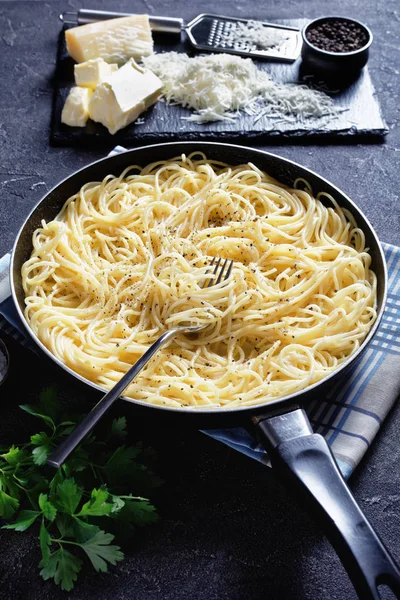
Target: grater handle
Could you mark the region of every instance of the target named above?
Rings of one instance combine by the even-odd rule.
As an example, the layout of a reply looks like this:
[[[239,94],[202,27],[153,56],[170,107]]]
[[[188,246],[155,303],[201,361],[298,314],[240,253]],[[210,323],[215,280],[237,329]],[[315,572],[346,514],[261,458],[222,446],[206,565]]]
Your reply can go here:
[[[60,15],[60,19],[65,23],[76,23],[80,25],[116,18],[130,16],[134,13],[124,13],[109,11],[86,9],[81,9],[78,11],[73,13],[69,12]],[[149,16],[149,21],[152,31],[176,34],[180,34],[184,26],[184,22],[181,18],[157,17]]]
[[[151,30],[155,32],[159,32],[175,34],[179,35],[184,28],[184,23],[183,19],[179,18],[162,17],[157,17],[149,16],[149,21]]]

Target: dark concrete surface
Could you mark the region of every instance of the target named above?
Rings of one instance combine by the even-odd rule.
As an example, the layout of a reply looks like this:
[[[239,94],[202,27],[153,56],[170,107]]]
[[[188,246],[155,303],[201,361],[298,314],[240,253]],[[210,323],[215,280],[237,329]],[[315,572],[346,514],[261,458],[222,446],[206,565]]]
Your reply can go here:
[[[154,446],[160,453],[158,469],[167,482],[156,499],[163,516],[162,523],[135,538],[124,562],[106,575],[87,570],[70,596],[73,600],[274,600],[349,600],[356,597],[348,577],[324,535],[265,468],[198,433],[168,429],[161,424],[147,423],[131,414],[130,422],[135,434]],[[204,0],[192,4],[180,0],[92,1],[85,6],[191,18],[204,11],[266,19],[313,17],[334,13],[356,17],[368,24],[375,34],[369,67],[390,133],[384,144],[317,146],[268,146],[272,151],[300,162],[340,186],[362,207],[382,240],[400,244],[399,173],[399,52],[400,6],[397,0],[374,0],[336,1],[334,6],[326,0],[278,0],[246,2],[220,0],[218,7]],[[50,147],[48,140],[57,37],[60,27],[58,13],[82,6],[78,0],[0,1],[0,256],[10,248],[28,210],[58,181],[80,167],[101,156],[100,151]],[[400,407],[395,407],[350,484],[358,501],[395,557],[400,562]],[[19,348],[11,348],[15,368],[6,386],[0,389],[0,440],[17,441],[32,422],[24,420],[16,405],[33,400],[44,381],[56,381],[64,401],[93,400],[92,396],[61,373],[55,372],[48,361],[37,362]],[[39,577],[37,542],[33,537],[4,530],[0,532],[0,600],[63,599],[67,595]]]

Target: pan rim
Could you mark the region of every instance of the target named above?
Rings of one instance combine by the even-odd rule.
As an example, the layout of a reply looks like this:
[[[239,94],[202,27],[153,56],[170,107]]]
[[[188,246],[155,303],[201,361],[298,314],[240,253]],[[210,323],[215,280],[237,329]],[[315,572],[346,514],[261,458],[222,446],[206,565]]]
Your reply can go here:
[[[193,147],[192,153],[197,148],[218,147],[227,147],[253,153],[262,157],[271,157],[289,166],[300,168],[328,185],[349,203],[355,213],[361,216],[373,237],[380,254],[383,270],[382,281],[378,282],[382,285],[382,302],[374,324],[356,352],[350,356],[346,361],[331,373],[322,379],[305,388],[288,395],[255,405],[230,408],[221,407],[217,408],[183,407],[179,408],[153,404],[121,395],[121,399],[135,406],[160,410],[166,413],[206,416],[237,415],[268,411],[280,406],[302,402],[300,397],[313,391],[323,384],[327,384],[331,379],[336,377],[350,366],[366,348],[375,334],[381,321],[386,306],[388,279],[386,261],[380,240],[370,222],[363,212],[348,195],[330,181],[308,168],[292,160],[261,149],[235,144],[219,142],[182,140],[178,141],[153,144],[125,150],[123,154],[134,154],[144,150],[159,148],[168,148],[185,145]],[[11,293],[15,308],[27,332],[32,339],[49,358],[65,371],[83,383],[105,394],[108,390],[85,378],[60,361],[38,338],[30,327],[20,307],[16,294],[14,271],[15,257],[21,236],[29,219],[43,201],[59,187],[73,177],[96,165],[106,162],[119,155],[115,154],[94,161],[75,171],[60,181],[42,196],[29,213],[18,231],[12,250],[10,262],[10,281]]]

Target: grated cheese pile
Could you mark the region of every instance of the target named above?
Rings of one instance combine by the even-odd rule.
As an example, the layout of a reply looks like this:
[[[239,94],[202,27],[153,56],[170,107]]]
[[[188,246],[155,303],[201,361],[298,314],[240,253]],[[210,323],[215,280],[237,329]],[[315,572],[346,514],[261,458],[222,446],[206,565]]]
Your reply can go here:
[[[331,98],[323,92],[313,90],[304,85],[275,83],[266,72],[257,68],[251,59],[225,54],[212,54],[191,58],[185,53],[167,52],[142,58],[144,65],[155,73],[163,83],[162,96],[168,104],[180,104],[184,107],[193,109],[197,112],[186,119],[199,123],[222,120],[233,120],[239,116],[239,110],[255,116],[257,120],[265,115],[287,119],[295,117],[299,121],[310,118],[317,118],[337,113]]]
[[[220,44],[223,43],[234,46],[239,42],[245,42],[260,49],[267,49],[278,46],[288,39],[288,35],[281,30],[265,26],[259,21],[248,21],[247,23],[239,22],[234,26],[227,30],[225,29],[221,36]]]

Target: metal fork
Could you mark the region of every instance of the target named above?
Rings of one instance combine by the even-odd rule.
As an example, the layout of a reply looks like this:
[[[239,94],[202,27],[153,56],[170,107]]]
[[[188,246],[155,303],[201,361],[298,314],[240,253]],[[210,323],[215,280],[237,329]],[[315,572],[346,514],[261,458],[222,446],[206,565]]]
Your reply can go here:
[[[156,352],[179,334],[185,334],[197,332],[206,327],[208,323],[200,325],[186,325],[178,326],[163,333],[150,347],[143,355],[98,403],[93,408],[76,427],[72,433],[49,455],[46,461],[48,465],[59,468],[70,454],[83,439],[92,429],[111,406],[122,394],[126,388],[136,376],[144,367]],[[201,287],[204,289],[220,283],[228,279],[231,273],[233,265],[233,261],[226,259],[221,265],[221,258],[217,259],[213,258],[210,264],[210,268],[214,267],[211,274],[209,268],[206,272],[206,277]]]

